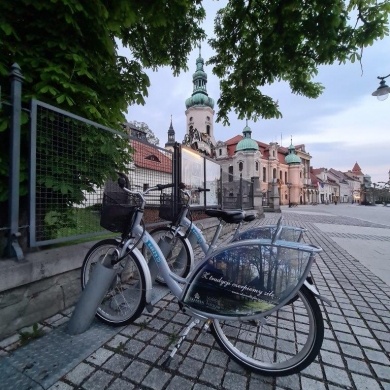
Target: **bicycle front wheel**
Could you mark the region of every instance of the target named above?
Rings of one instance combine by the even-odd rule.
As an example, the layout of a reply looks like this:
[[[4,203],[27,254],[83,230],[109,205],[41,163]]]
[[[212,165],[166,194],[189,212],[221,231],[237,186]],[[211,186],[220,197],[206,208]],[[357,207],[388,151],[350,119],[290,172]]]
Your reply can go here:
[[[239,321],[225,321],[213,320],[211,331],[222,349],[235,361],[245,367],[264,376],[285,376],[300,372],[314,361],[320,350],[324,336],[324,324],[320,308],[316,300],[304,285],[300,290],[296,300],[261,320]]]
[[[162,228],[157,228],[151,231],[150,234],[154,240],[160,247],[166,259],[170,269],[173,273],[180,277],[185,278],[191,270],[191,252],[186,240],[181,235],[177,234],[175,235],[173,230],[169,227],[160,227]],[[144,244],[142,252],[147,261],[151,261],[151,253]],[[162,276],[158,274],[156,278],[156,281],[161,284],[166,284]]]
[[[118,326],[126,325],[138,318],[144,309],[146,300],[145,295],[145,277],[142,268],[138,259],[133,253],[129,253],[126,257],[115,266],[116,270],[116,275],[110,287],[98,308],[96,315],[102,321],[111,325]],[[118,242],[114,239],[108,239],[99,242],[90,249],[85,258],[82,267],[81,281],[82,289],[84,289],[89,279],[94,266],[99,262],[108,265],[113,260],[118,259]]]

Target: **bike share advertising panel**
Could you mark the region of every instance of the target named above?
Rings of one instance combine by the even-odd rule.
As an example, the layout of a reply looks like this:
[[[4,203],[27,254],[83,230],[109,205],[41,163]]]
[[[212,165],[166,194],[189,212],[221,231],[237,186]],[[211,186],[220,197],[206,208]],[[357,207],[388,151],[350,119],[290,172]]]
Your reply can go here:
[[[190,190],[197,190],[198,188],[209,189],[206,193],[206,205],[204,201],[204,194],[197,191],[192,191],[191,194],[190,205],[195,206],[217,206],[219,203],[219,190],[221,173],[221,169],[219,164],[202,156],[190,149],[182,147],[182,181],[186,184],[186,188]]]
[[[253,240],[234,243],[209,255],[204,261],[194,272],[192,279],[183,295],[183,304],[197,311],[222,316],[237,317],[252,316],[270,312],[287,303],[297,292],[304,282],[309,272],[314,256],[311,248],[298,243],[290,242],[271,244],[271,240]]]

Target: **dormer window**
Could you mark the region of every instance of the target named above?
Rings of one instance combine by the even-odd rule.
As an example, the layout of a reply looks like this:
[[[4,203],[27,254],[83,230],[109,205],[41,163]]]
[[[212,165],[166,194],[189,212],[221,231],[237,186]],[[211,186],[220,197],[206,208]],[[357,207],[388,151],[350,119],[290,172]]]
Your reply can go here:
[[[150,155],[144,158],[147,160],[156,162],[160,162],[159,158],[155,155]]]

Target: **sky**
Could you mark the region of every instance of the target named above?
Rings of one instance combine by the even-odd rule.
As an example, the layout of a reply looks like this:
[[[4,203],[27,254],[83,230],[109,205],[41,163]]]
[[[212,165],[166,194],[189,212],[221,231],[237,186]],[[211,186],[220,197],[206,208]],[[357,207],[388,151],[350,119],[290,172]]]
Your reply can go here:
[[[312,99],[292,94],[287,83],[281,82],[266,87],[261,90],[279,102],[279,108],[283,116],[281,119],[260,120],[248,123],[252,131],[252,138],[265,143],[276,142],[283,146],[288,147],[292,141],[294,145],[305,144],[307,152],[312,156],[311,165],[315,168],[325,167],[345,171],[351,170],[357,161],[363,173],[371,176],[373,182],[389,181],[390,159],[390,98],[384,101],[379,101],[370,94],[380,85],[377,76],[387,76],[390,72],[390,36],[365,49],[363,53],[362,65],[358,62],[341,65],[337,64],[321,67],[315,80],[323,84],[325,90],[319,98]],[[198,48],[192,51],[188,58],[188,71],[174,77],[169,67],[160,68],[157,72],[147,71],[151,84],[144,106],[136,105],[130,106],[126,115],[128,121],[145,122],[160,140],[159,146],[164,148],[172,116],[172,122],[177,142],[182,142],[186,131],[185,101],[193,92],[192,76],[196,69],[196,62],[199,52]],[[241,133],[246,124],[244,120],[238,120],[233,111],[229,116],[230,126],[226,127],[219,123],[214,122],[214,135],[216,140],[225,141]],[[210,38],[213,34],[213,22],[216,11],[227,1],[205,1],[206,17],[203,27]],[[219,97],[219,79],[212,74],[212,67],[205,65],[204,69],[208,77],[207,88],[208,96],[217,101]],[[202,42],[201,54],[206,62],[214,53],[207,42]],[[214,119],[218,110],[216,103]],[[390,76],[386,83],[390,84]]]

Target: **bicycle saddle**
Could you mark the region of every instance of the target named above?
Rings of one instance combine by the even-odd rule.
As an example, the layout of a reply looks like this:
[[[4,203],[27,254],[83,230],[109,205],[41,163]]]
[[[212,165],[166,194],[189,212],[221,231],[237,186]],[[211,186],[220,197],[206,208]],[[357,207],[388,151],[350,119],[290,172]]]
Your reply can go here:
[[[227,223],[239,223],[243,221],[245,217],[245,212],[241,210],[227,210],[209,209],[205,209],[205,214],[211,217],[215,217],[221,219]]]

